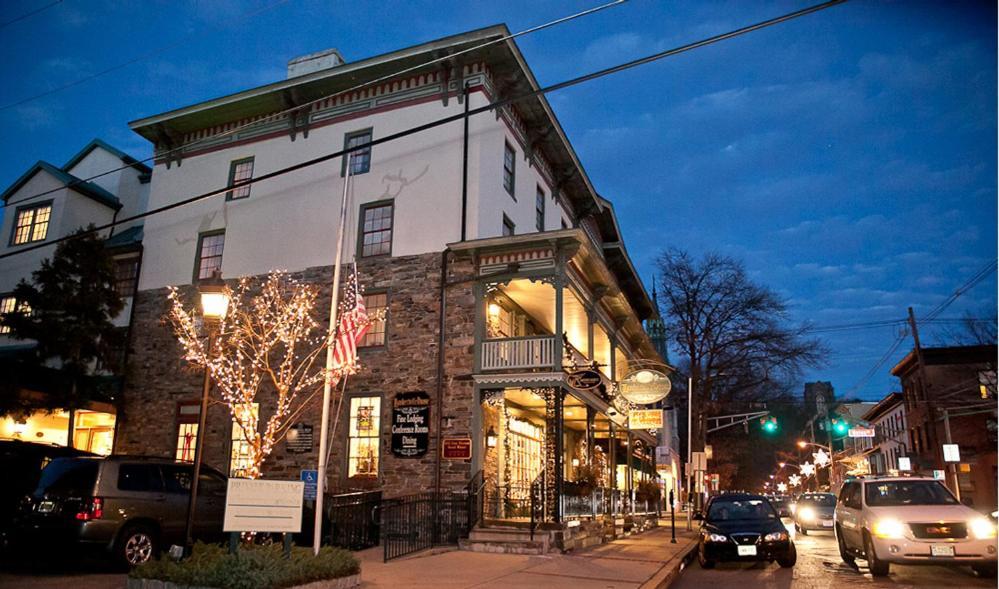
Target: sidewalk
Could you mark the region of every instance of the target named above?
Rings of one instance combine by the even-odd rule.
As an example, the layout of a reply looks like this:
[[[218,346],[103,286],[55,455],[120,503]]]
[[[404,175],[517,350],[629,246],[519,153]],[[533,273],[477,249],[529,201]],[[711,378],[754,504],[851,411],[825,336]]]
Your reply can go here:
[[[684,557],[696,547],[696,533],[685,531],[685,520],[677,521],[677,544],[671,544],[668,518],[663,526],[647,532],[568,554],[550,554],[541,556],[490,554],[454,550],[442,553],[411,557],[383,563],[381,546],[357,553],[362,562],[363,589],[415,588],[426,587],[446,589],[530,587],[585,589],[629,588],[658,589],[665,587],[676,578]]]

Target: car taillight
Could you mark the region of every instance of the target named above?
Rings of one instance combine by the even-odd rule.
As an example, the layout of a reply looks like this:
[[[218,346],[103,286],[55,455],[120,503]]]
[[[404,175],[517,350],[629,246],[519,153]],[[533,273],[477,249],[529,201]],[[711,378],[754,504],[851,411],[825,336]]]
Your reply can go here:
[[[87,521],[97,519],[101,519],[103,515],[103,499],[100,497],[93,497],[84,505],[84,509],[80,511],[76,514],[76,520]]]

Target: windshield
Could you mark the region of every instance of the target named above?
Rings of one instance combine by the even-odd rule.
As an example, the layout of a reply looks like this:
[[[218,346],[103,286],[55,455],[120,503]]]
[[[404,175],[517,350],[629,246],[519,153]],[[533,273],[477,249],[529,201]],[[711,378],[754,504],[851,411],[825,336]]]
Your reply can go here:
[[[777,515],[767,500],[761,499],[746,499],[744,500],[716,501],[711,503],[707,517],[708,521],[723,521],[752,519],[756,520],[763,519],[777,519]]]
[[[868,483],[865,487],[865,498],[868,506],[940,505],[953,504],[959,503],[939,481],[892,481],[886,482]]]
[[[810,496],[802,497],[799,501],[799,505],[802,506],[806,505],[822,507],[835,507],[836,501],[834,495],[821,495],[819,496]]]

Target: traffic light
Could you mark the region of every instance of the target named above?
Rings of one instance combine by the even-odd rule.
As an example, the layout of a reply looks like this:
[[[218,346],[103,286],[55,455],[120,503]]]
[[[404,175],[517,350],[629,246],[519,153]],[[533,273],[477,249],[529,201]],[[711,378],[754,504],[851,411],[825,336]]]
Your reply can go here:
[[[845,420],[839,419],[833,419],[832,424],[833,432],[837,435],[842,436],[847,434],[849,429],[849,424]]]
[[[776,433],[778,429],[778,423],[776,417],[771,416],[767,416],[760,419],[760,422],[762,430],[767,433]]]

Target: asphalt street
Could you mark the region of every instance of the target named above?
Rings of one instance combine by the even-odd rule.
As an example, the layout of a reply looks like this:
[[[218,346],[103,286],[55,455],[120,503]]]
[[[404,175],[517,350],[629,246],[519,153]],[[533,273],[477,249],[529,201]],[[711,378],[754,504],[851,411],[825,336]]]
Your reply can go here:
[[[714,570],[703,570],[694,560],[671,589],[694,589],[708,587],[715,589],[763,589],[822,589],[847,586],[876,589],[909,587],[928,588],[952,587],[956,588],[997,587],[997,580],[977,578],[970,568],[963,567],[891,565],[890,577],[875,579],[871,576],[863,559],[857,559],[857,569],[847,566],[840,558],[833,532],[809,532],[807,536],[797,534],[794,539],[798,554],[797,565],[791,569],[783,569],[775,563],[719,563]],[[785,522],[791,534],[795,534],[792,524]]]

